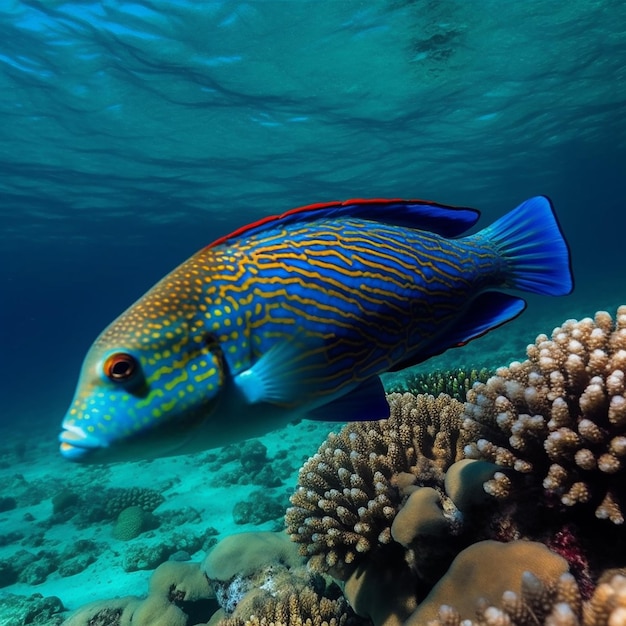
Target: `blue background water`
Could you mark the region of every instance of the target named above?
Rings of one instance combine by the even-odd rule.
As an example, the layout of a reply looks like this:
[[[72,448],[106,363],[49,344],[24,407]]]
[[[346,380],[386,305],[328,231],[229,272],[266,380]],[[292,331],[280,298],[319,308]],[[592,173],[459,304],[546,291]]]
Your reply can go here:
[[[214,238],[250,220],[306,203],[355,197],[421,197],[483,209],[483,225],[536,192],[551,195],[573,249],[578,291],[567,300],[534,299],[522,325],[534,315],[553,316],[555,321],[624,302],[623,268],[626,166],[626,4],[620,1],[436,2],[369,1],[155,2],[3,2],[0,11],[0,423],[50,430],[52,448],[60,420],[70,400],[84,351],[102,328],[167,271]]]

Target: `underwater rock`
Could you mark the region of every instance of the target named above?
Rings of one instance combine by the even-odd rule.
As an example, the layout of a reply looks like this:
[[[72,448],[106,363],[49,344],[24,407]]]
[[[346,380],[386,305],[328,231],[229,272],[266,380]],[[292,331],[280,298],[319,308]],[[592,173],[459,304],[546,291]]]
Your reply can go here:
[[[152,545],[141,542],[135,542],[127,549],[122,562],[123,569],[128,572],[153,569],[170,558],[175,553],[183,550],[192,555],[200,550],[207,540],[213,538],[210,531],[203,533],[193,533],[181,531],[165,537],[164,541],[158,544]]]
[[[58,571],[61,576],[66,577],[76,574],[84,570],[90,565],[95,562],[102,552],[103,548],[94,542],[89,540],[78,540],[62,552],[59,558],[59,564]]]
[[[53,514],[58,514],[63,512],[67,509],[76,505],[80,502],[80,498],[78,494],[68,489],[64,489],[52,497],[52,504]]]
[[[0,547],[9,545],[13,543],[17,543],[19,541],[24,538],[24,534],[19,531],[13,531],[8,533],[0,535]]]
[[[149,586],[150,594],[158,594],[169,597],[170,601],[193,601],[212,598],[214,594],[212,588],[199,563],[187,563],[172,561],[167,561],[156,568],[151,577]]]
[[[241,454],[239,458],[244,471],[248,473],[261,471],[267,462],[267,448],[262,442],[257,439],[253,439],[245,442],[241,449]]]
[[[155,568],[160,564],[168,559],[169,556],[167,546],[163,545],[134,544],[126,552],[123,558],[122,565],[124,571],[131,572],[141,570],[150,570]]]
[[[21,626],[27,625],[56,626],[62,624],[63,620],[61,613],[65,610],[60,599],[54,596],[45,597],[40,594],[34,594],[30,596],[8,594],[0,597],[0,623],[4,626]]]
[[[172,509],[159,513],[160,527],[163,531],[172,530],[178,528],[187,523],[197,523],[202,521],[202,514],[195,508],[189,506],[176,509]],[[217,530],[213,529],[215,534],[217,534]]]
[[[10,496],[2,496],[0,499],[0,512],[4,512],[12,510],[17,507],[17,501],[14,497]]]
[[[0,588],[9,586],[17,582],[18,578],[18,572],[14,565],[11,561],[5,560],[0,560]]]
[[[218,606],[213,597],[213,593],[206,578],[202,573],[199,563],[184,563],[168,562],[158,567],[152,575],[149,584],[149,594],[144,598],[133,596],[92,602],[80,607],[69,616],[63,626],[122,626],[130,624],[134,626],[182,626],[206,622]]]
[[[286,503],[282,498],[274,498],[262,491],[255,491],[250,494],[247,499],[236,503],[233,508],[233,518],[236,524],[240,525],[247,524],[259,525],[269,521],[281,519],[284,515]]]
[[[62,626],[120,626],[123,619],[128,620],[134,609],[142,600],[135,596],[126,596],[109,600],[100,600],[94,601],[80,607],[71,613],[64,622]]]
[[[30,585],[34,585],[43,583],[51,573],[57,570],[58,564],[57,554],[50,552],[40,552],[31,562],[24,566],[18,568],[19,573],[18,578],[19,581]]]

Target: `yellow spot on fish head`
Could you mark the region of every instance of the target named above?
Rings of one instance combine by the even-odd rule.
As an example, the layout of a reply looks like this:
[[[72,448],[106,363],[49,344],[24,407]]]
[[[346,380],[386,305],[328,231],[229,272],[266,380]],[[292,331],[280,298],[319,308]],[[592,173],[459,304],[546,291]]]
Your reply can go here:
[[[64,423],[72,423],[77,431],[89,429],[95,440],[101,440],[104,447],[130,436],[141,436],[142,431],[153,430],[149,441],[157,441],[159,429],[178,420],[186,427],[211,406],[209,401],[218,394],[224,383],[224,355],[215,337],[207,339],[207,331],[220,331],[222,319],[230,331],[236,324],[231,314],[239,305],[225,302],[232,297],[226,289],[221,301],[216,296],[222,293],[222,285],[210,283],[203,287],[203,294],[198,294],[200,268],[195,260],[186,270],[171,275],[159,283],[139,301],[107,328],[94,345],[99,353],[100,370],[94,365],[86,375],[87,384],[81,379],[75,398]],[[112,380],[103,375],[101,364],[105,354],[112,351],[134,355],[139,365],[139,385]],[[201,275],[203,279],[213,268],[209,263]]]

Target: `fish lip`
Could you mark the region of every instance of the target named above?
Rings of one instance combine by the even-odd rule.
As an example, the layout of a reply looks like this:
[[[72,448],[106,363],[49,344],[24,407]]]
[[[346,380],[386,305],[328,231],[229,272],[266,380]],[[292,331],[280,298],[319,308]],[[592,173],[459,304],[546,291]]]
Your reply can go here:
[[[59,436],[61,454],[66,458],[70,460],[79,460],[99,449],[107,446],[100,440],[86,433],[83,429],[74,425],[65,425],[63,430]]]

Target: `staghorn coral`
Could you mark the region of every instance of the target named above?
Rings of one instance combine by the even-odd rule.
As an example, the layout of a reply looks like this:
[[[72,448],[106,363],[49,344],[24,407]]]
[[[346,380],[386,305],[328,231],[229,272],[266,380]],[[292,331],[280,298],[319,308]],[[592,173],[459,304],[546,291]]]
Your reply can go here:
[[[450,396],[460,401],[464,401],[467,391],[477,382],[486,382],[495,372],[487,368],[459,368],[448,370],[437,370],[425,372],[419,372],[409,371],[401,381],[390,382],[386,387],[389,392],[397,392],[402,393],[407,391],[415,395],[426,394],[437,396],[442,393]]]
[[[467,394],[463,437],[474,441],[466,447],[466,456],[490,461],[539,481],[548,498],[554,496],[566,507],[586,505],[594,509],[596,517],[622,525],[626,508],[626,389],[624,378],[626,369],[626,306],[620,306],[614,321],[607,312],[598,312],[593,319],[569,320],[553,331],[551,339],[541,334],[527,350],[528,360],[501,368],[485,383],[477,383]],[[506,497],[514,491],[510,473],[485,483],[486,490],[496,497]]]
[[[301,553],[310,557],[310,566],[321,571],[332,569],[333,575],[345,579],[367,553],[392,542],[392,521],[411,492],[421,487],[437,488],[442,494],[445,470],[461,456],[464,444],[459,435],[463,405],[448,396],[416,396],[407,393],[388,395],[391,412],[390,419],[373,422],[348,424],[337,434],[331,433],[315,455],[308,460],[300,470],[297,489],[291,498],[292,505],[286,513],[287,530],[293,540],[301,544]],[[451,504],[441,495],[441,511]],[[453,526],[452,514],[445,527]],[[438,505],[430,501],[430,512]]]
[[[620,574],[616,574],[606,581],[599,584],[590,600],[583,605],[583,618],[582,622],[583,626],[623,626],[626,622],[626,576]]]

